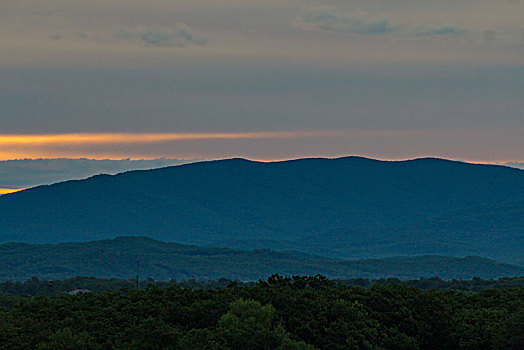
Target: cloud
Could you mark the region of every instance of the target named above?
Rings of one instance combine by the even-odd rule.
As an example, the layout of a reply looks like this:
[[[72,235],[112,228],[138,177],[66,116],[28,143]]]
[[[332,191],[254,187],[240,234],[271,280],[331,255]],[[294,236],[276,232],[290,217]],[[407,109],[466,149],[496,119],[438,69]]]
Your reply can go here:
[[[358,12],[345,14],[337,13],[335,9],[330,7],[322,6],[320,7],[311,7],[304,9],[297,19],[294,22],[295,26],[303,30],[312,31],[321,31],[339,33],[348,33],[360,35],[364,35],[385,34],[390,33],[398,29],[397,27],[391,25],[389,19],[384,17],[371,17],[367,12]]]
[[[195,33],[195,31],[184,23],[177,23],[174,28],[155,26],[150,27],[144,26],[139,26],[132,28],[119,30],[115,35],[119,39],[130,41],[135,41],[149,47],[184,47],[190,44],[204,45],[204,44],[208,43],[208,39]]]
[[[524,162],[508,162],[503,164],[501,164],[510,167],[516,168],[524,170]]]
[[[447,25],[449,26],[444,26],[440,27],[424,29],[419,31],[415,33],[415,35],[420,37],[425,36],[447,36],[458,35],[462,34],[466,32],[465,29],[459,28],[453,26]]]
[[[347,13],[341,12],[334,8],[325,6],[318,7],[309,7],[303,10],[299,17],[295,19],[294,25],[299,28],[306,31],[315,31],[337,33],[344,33],[360,35],[374,35],[394,33],[399,36],[408,37],[452,36],[463,34],[466,30],[452,25],[432,26],[410,24],[392,20],[391,16],[383,14],[381,15],[373,15],[362,11]]]

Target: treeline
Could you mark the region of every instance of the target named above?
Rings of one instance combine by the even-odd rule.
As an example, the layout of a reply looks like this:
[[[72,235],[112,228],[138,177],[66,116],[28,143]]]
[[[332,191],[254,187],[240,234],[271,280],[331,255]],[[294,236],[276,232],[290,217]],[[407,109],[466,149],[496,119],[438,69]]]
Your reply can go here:
[[[338,281],[341,284],[349,286],[359,286],[368,288],[374,285],[391,285],[398,284],[406,286],[416,287],[423,290],[450,291],[473,292],[477,292],[489,289],[504,289],[524,287],[524,277],[504,277],[497,279],[484,279],[477,277],[467,280],[460,279],[444,280],[438,277],[422,278],[411,280],[401,280],[397,278],[383,278],[375,280],[363,279],[358,278],[354,279]]]
[[[8,294],[14,297],[30,297],[40,295],[56,296],[62,294],[68,293],[74,290],[81,289],[97,293],[105,291],[116,291],[124,288],[136,289],[136,279],[126,280],[115,278],[79,277],[57,280],[47,280],[34,277],[23,282],[17,281],[10,281],[0,282],[0,294]],[[504,289],[524,287],[524,277],[505,277],[497,279],[484,279],[476,277],[470,280],[444,280],[438,277],[422,278],[411,280],[401,280],[397,278],[383,278],[374,280],[359,278],[344,280],[332,280],[336,283],[347,286],[357,286],[367,288],[377,285],[387,286],[396,284],[415,287],[425,290],[475,292],[490,289]],[[139,281],[138,289],[144,289],[151,285],[163,288],[176,284],[179,288],[202,289],[221,289],[232,285],[239,286],[254,286],[256,282],[244,282],[223,278],[207,281],[191,279],[180,281],[175,280],[161,281],[150,278]]]
[[[38,296],[0,310],[0,349],[524,349],[524,287],[486,290],[475,293],[427,290],[395,283],[377,283],[365,288],[328,280],[321,276],[288,278],[273,276],[267,280],[249,286],[230,282],[226,287],[212,288],[184,288],[177,284],[161,287],[151,284],[142,290],[122,289],[118,291],[49,297]]]
[[[116,278],[109,279],[90,277],[78,277],[61,280],[46,280],[35,277],[23,282],[17,281],[6,281],[0,283],[0,296],[1,294],[24,298],[36,296],[57,296],[69,293],[76,290],[87,290],[91,292],[98,293],[106,291],[118,291],[122,289],[137,289],[136,279],[125,280]],[[199,281],[192,279],[181,281],[174,280],[164,281],[149,278],[144,280],[140,280],[138,284],[138,289],[143,289],[153,285],[160,288],[165,288],[176,284],[179,288],[200,289],[220,289],[225,288],[233,284],[239,286],[254,286],[256,282],[241,282],[223,278],[217,280],[203,281]]]

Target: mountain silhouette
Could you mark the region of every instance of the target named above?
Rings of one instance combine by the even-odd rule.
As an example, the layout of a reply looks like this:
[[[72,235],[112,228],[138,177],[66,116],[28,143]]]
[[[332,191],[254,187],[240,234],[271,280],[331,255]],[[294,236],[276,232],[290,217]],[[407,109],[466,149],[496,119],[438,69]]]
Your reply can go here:
[[[223,277],[241,280],[252,280],[265,279],[275,273],[288,276],[321,274],[327,277],[337,279],[360,278],[368,278],[372,279],[394,277],[405,279],[439,276],[444,279],[461,278],[470,279],[474,277],[491,278],[524,275],[524,268],[501,263],[489,259],[470,256],[462,258],[439,256],[402,257],[381,259],[370,259],[351,261],[327,259],[286,252],[279,252],[263,249],[247,251],[224,248],[211,248],[162,242],[144,237],[118,237],[114,239],[80,243],[70,243],[38,245],[23,243],[8,243],[0,244],[0,280],[27,280],[34,276],[43,279],[61,279],[83,276],[130,279],[134,277],[136,272],[136,263],[140,260],[140,275],[142,279],[150,278],[168,280],[172,279],[185,280],[192,278],[203,280],[216,280]]]
[[[277,250],[295,250],[326,256],[350,259],[394,256],[435,254],[461,256],[476,255],[499,259],[522,259],[524,243],[524,171],[501,166],[475,164],[431,158],[402,161],[380,161],[358,157],[345,157],[334,159],[318,158],[266,163],[237,159],[204,162],[144,171],[132,171],[112,176],[108,175],[38,187],[0,197],[0,242],[56,243],[107,239],[119,236],[145,236],[166,241],[209,246],[227,246],[239,248],[269,248]]]

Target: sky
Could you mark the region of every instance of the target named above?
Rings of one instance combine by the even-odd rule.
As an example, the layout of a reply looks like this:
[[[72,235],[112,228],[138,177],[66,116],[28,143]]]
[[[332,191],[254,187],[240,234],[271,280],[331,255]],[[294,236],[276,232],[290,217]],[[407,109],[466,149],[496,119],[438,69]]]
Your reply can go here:
[[[180,160],[163,158],[150,160],[134,160],[128,159],[114,160],[74,159],[61,158],[57,159],[27,159],[0,161],[0,195],[10,193],[17,189],[22,189],[42,185],[51,184],[64,181],[82,179],[101,174],[109,174],[113,175],[119,173],[132,170],[143,170],[180,165],[197,161],[196,159],[192,160]]]
[[[155,159],[161,157],[177,159],[210,159],[234,157],[268,160],[304,157],[357,155],[383,159],[404,159],[430,156],[478,162],[524,162],[524,0],[277,0],[89,0],[1,0],[0,5],[0,160],[31,158]]]

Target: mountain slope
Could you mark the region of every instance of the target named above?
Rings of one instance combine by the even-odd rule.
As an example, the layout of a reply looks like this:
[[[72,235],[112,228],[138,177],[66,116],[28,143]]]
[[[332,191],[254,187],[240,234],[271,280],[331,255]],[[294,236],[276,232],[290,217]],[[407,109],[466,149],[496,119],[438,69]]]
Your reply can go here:
[[[205,248],[174,243],[166,243],[142,237],[121,237],[116,239],[82,243],[64,243],[56,245],[35,245],[20,243],[6,243],[0,245],[0,280],[25,280],[35,276],[46,279],[60,279],[78,276],[113,277],[127,279],[134,278],[136,271],[136,261],[140,260],[140,275],[143,279],[150,277],[157,279],[217,279],[222,277],[244,280],[264,279],[273,274],[278,273],[284,275],[309,275],[322,274],[328,277],[344,279],[358,277],[368,278],[395,277],[405,279],[438,276],[445,279],[456,278],[471,278],[477,276],[485,278],[524,275],[524,268],[500,263],[488,259],[476,257],[457,258],[438,256],[429,256],[394,258],[378,260],[343,261],[303,256],[291,253],[266,250],[245,251],[220,248]]]
[[[40,187],[0,197],[0,242],[13,241],[41,243],[103,239],[127,235],[140,235],[168,241],[205,245],[229,245],[250,248],[263,246],[269,241],[274,249],[293,249],[343,258],[389,256],[410,254],[479,255],[496,258],[520,257],[524,239],[524,171],[500,166],[475,165],[438,159],[422,159],[398,162],[386,162],[356,157],[335,159],[308,159],[270,163],[260,163],[240,159],[206,162],[146,171],[134,171],[112,176],[106,175]]]

